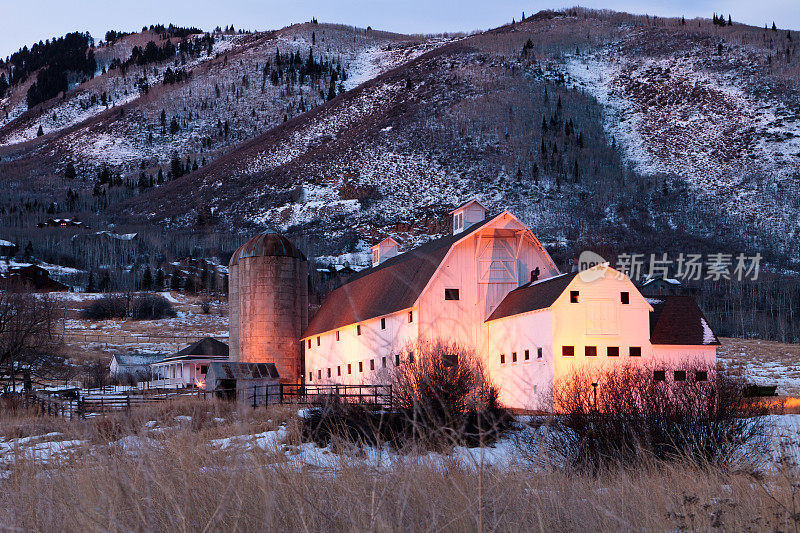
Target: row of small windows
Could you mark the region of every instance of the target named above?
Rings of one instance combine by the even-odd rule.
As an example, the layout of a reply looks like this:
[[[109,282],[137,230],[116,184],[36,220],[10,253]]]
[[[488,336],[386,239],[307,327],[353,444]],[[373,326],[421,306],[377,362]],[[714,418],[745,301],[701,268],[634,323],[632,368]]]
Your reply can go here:
[[[687,370],[675,370],[673,373],[673,380],[677,382],[682,382],[687,380]],[[698,370],[694,372],[694,377],[696,382],[703,382],[708,381],[708,371]],[[654,370],[653,375],[653,379],[657,382],[662,382],[666,381],[666,376],[667,374],[665,370]]]
[[[620,294],[620,303],[627,306],[630,302],[629,292],[623,290]],[[576,290],[572,290],[570,293],[570,303],[579,303],[580,291]]]
[[[342,376],[342,371],[344,366],[348,375],[353,373],[353,363],[349,363],[345,365],[336,366],[336,376],[338,377]],[[394,354],[394,366],[400,366],[402,362],[401,354]],[[376,367],[376,359],[368,359],[369,370],[374,371]],[[363,374],[364,370],[364,361],[359,361],[357,364],[358,372]],[[380,357],[381,367],[383,368],[387,368],[387,356]],[[332,378],[332,368],[330,367],[326,369],[325,374],[327,378]],[[316,372],[317,379],[323,379],[323,369],[318,369]],[[414,351],[408,353],[408,361],[413,364],[414,361]],[[310,371],[308,375],[309,382],[314,380],[314,371]]]
[[[584,355],[587,357],[595,357],[599,354],[596,346],[584,346]],[[562,346],[562,356],[567,357],[571,357],[575,355],[575,346]],[[620,348],[610,346],[606,348],[606,355],[609,357],[618,357],[620,354]],[[640,357],[642,353],[641,351],[641,347],[630,346],[627,354],[631,357]]]
[[[530,361],[530,350],[525,349],[523,353],[523,361]],[[518,356],[517,352],[511,352],[511,363],[515,363],[518,362]],[[537,353],[536,358],[541,360],[542,356],[542,347],[537,348]],[[506,354],[500,354],[500,364],[506,364]]]
[[[381,330],[386,330],[386,317],[380,319],[380,326]],[[409,311],[407,317],[408,315],[408,322],[413,324],[413,311]],[[356,333],[359,337],[362,333],[361,325],[359,323],[356,327]],[[321,336],[316,336],[316,346],[321,346]],[[336,341],[340,341],[340,332],[338,329],[335,333]],[[312,343],[312,339],[309,338],[307,341],[307,348],[311,349]]]

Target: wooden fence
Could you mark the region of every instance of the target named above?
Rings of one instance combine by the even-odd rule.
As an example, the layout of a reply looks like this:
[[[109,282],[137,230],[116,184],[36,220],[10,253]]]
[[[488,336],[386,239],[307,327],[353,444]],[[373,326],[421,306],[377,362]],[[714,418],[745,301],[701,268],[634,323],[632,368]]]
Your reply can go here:
[[[330,402],[355,403],[388,409],[393,407],[392,385],[327,385],[255,384],[234,389],[219,389],[208,391],[197,389],[157,389],[117,391],[115,387],[84,390],[75,388],[59,391],[43,391],[28,393],[23,396],[25,407],[34,407],[43,415],[62,416],[69,419],[76,417],[83,418],[123,411],[129,412],[132,407],[159,404],[182,397],[199,397],[206,400],[217,399],[226,399],[253,406],[285,404],[298,405],[323,405]]]

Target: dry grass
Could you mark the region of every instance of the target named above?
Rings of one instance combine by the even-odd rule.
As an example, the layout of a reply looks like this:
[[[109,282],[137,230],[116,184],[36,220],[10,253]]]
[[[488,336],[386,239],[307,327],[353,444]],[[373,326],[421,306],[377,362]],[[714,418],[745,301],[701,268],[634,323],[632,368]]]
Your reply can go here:
[[[605,471],[593,478],[550,467],[521,466],[503,470],[456,461],[428,462],[416,454],[401,455],[387,467],[368,466],[357,453],[343,454],[332,468],[301,467],[289,458],[297,452],[297,434],[291,429],[287,446],[218,449],[208,441],[221,436],[257,433],[289,421],[291,413],[285,410],[237,410],[229,404],[182,401],[113,417],[73,423],[21,414],[0,418],[0,432],[7,437],[56,432],[95,443],[78,452],[45,464],[19,459],[0,483],[4,497],[0,509],[0,528],[46,531],[206,531],[229,530],[375,531],[418,530],[472,531],[485,529],[509,531],[628,530],[790,530],[797,525],[798,480],[789,472],[765,478],[716,468],[673,464]],[[133,450],[105,444],[124,435],[148,436]],[[148,421],[155,421],[162,432],[144,428]],[[191,423],[177,423],[175,416],[192,416]]]
[[[753,339],[721,338],[721,345],[718,350],[718,358],[720,363],[730,375],[741,375],[749,382],[764,385],[778,385],[778,394],[782,396],[800,396],[800,345]]]

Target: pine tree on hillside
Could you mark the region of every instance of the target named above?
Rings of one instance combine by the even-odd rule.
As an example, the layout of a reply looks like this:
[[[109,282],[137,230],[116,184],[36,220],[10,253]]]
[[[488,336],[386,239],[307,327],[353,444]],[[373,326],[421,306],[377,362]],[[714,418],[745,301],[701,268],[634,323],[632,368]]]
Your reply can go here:
[[[75,179],[76,175],[76,171],[73,163],[71,161],[67,163],[65,170],[65,178],[69,180],[71,180]]]
[[[43,136],[44,134],[43,129],[41,125],[39,125],[37,132],[37,137]]]
[[[158,268],[156,272],[155,281],[155,290],[163,290],[165,286],[165,274],[162,268]]]
[[[772,27],[772,31],[777,31],[777,28],[775,23],[773,20]]]
[[[87,286],[85,290],[86,293],[92,293],[96,292],[95,281],[93,272],[90,272]]]
[[[153,278],[152,273],[149,266],[147,266],[144,271],[141,283],[141,289],[144,291],[150,291],[153,287]]]

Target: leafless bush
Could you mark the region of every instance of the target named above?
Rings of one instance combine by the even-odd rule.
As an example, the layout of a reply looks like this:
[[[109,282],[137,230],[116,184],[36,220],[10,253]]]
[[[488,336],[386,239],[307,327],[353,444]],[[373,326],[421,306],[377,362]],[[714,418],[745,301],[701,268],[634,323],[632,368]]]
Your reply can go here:
[[[161,295],[153,294],[142,294],[134,296],[127,294],[114,294],[92,301],[83,311],[83,317],[88,319],[99,320],[130,317],[139,320],[150,320],[177,316],[170,302]]]
[[[748,453],[757,451],[765,442],[765,424],[761,409],[742,395],[743,383],[705,368],[712,381],[694,381],[695,373],[677,368],[687,378],[683,381],[656,381],[653,369],[631,365],[611,368],[598,372],[585,368],[577,369],[555,384],[554,401],[559,414],[555,420],[551,451],[574,467],[595,471],[613,464],[633,464],[646,459],[661,461],[685,459],[701,463],[742,466],[748,463]]]

